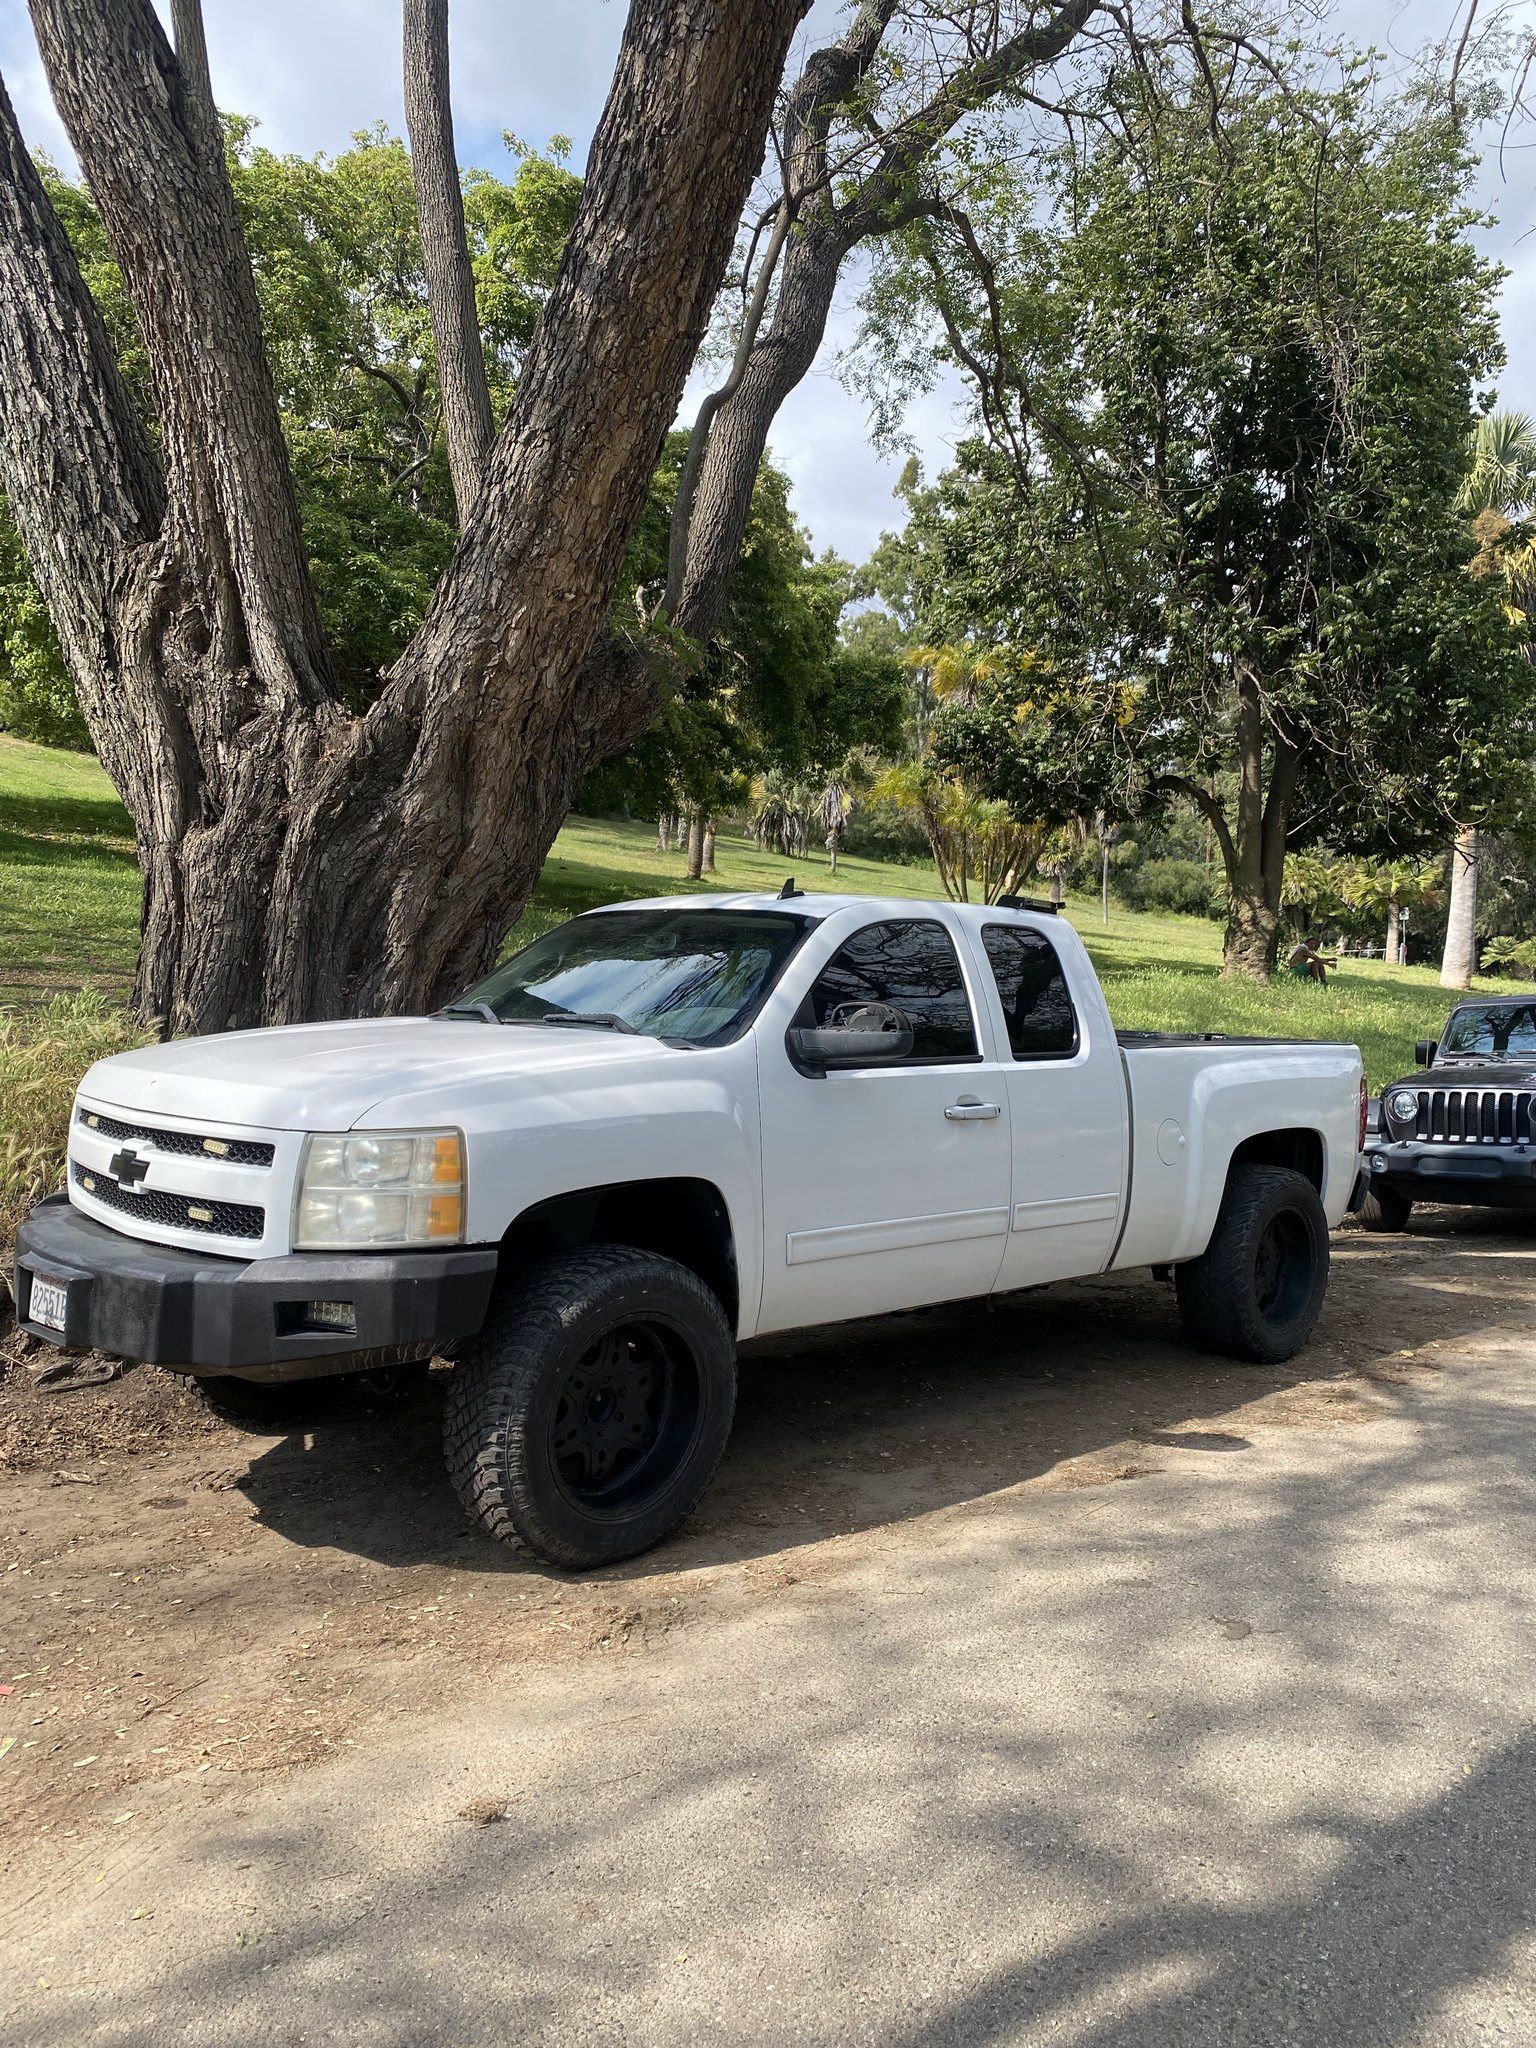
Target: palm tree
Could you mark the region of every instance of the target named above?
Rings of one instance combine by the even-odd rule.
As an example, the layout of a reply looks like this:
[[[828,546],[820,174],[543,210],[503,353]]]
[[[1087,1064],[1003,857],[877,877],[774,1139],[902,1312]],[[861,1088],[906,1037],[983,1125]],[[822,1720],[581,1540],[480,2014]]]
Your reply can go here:
[[[1468,439],[1468,471],[1457,505],[1473,522],[1481,557],[1495,561],[1508,581],[1510,610],[1524,622],[1533,572],[1533,550],[1529,544],[1508,550],[1499,545],[1511,522],[1536,505],[1536,425],[1526,414],[1511,411],[1490,413],[1479,420]],[[1477,888],[1480,851],[1478,827],[1463,823],[1458,829],[1450,860],[1450,897],[1440,983],[1455,990],[1468,988],[1477,966]]]
[[[1536,502],[1536,424],[1524,413],[1503,410],[1482,417],[1468,437],[1468,470],[1456,507],[1470,519],[1490,509],[1511,520]]]
[[[1385,916],[1385,960],[1388,965],[1399,965],[1401,915],[1405,911],[1437,903],[1441,892],[1438,863],[1400,859],[1360,864],[1348,872],[1343,885],[1344,900],[1353,908],[1370,910]]]

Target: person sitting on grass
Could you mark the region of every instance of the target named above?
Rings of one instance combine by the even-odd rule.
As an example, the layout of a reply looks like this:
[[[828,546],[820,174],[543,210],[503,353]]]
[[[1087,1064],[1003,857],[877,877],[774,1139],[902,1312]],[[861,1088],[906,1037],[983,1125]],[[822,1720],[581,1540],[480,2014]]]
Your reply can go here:
[[[1337,967],[1337,957],[1326,957],[1318,950],[1316,940],[1304,935],[1288,955],[1287,968],[1292,975],[1326,985],[1328,967]]]

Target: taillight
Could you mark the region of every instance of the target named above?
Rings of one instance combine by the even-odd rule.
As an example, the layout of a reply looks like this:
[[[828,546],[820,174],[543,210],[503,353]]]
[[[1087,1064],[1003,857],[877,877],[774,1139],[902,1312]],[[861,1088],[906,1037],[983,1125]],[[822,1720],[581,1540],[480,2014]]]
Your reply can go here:
[[[1359,1090],[1359,1125],[1357,1150],[1361,1151],[1365,1149],[1368,1123],[1369,1093],[1367,1080],[1362,1073]]]

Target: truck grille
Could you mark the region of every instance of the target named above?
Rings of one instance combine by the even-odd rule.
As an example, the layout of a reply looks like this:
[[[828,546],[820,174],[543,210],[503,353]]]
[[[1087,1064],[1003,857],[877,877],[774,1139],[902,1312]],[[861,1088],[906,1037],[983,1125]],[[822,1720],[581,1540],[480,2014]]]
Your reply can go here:
[[[121,1186],[107,1174],[94,1171],[71,1159],[70,1179],[97,1201],[114,1210],[159,1226],[243,1239],[261,1239],[265,1225],[264,1209],[256,1205],[210,1200],[162,1191],[135,1192]]]
[[[134,1141],[161,1153],[223,1160],[234,1164],[267,1167],[273,1163],[276,1148],[270,1143],[242,1140],[227,1140],[192,1132],[178,1131],[121,1121],[96,1111],[82,1108],[77,1111],[77,1121],[86,1128],[118,1141]]]
[[[1481,1144],[1510,1144],[1530,1142],[1533,1138],[1532,1117],[1533,1095],[1512,1089],[1424,1088],[1418,1089],[1414,1137],[1431,1142]]]

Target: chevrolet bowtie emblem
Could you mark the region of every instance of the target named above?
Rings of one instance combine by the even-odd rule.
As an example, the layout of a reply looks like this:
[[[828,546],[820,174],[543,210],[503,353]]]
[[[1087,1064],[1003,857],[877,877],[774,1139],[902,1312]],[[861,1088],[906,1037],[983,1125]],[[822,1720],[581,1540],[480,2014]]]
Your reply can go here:
[[[132,1188],[144,1180],[148,1172],[148,1162],[131,1149],[125,1148],[114,1155],[109,1163],[109,1170],[120,1185]]]

